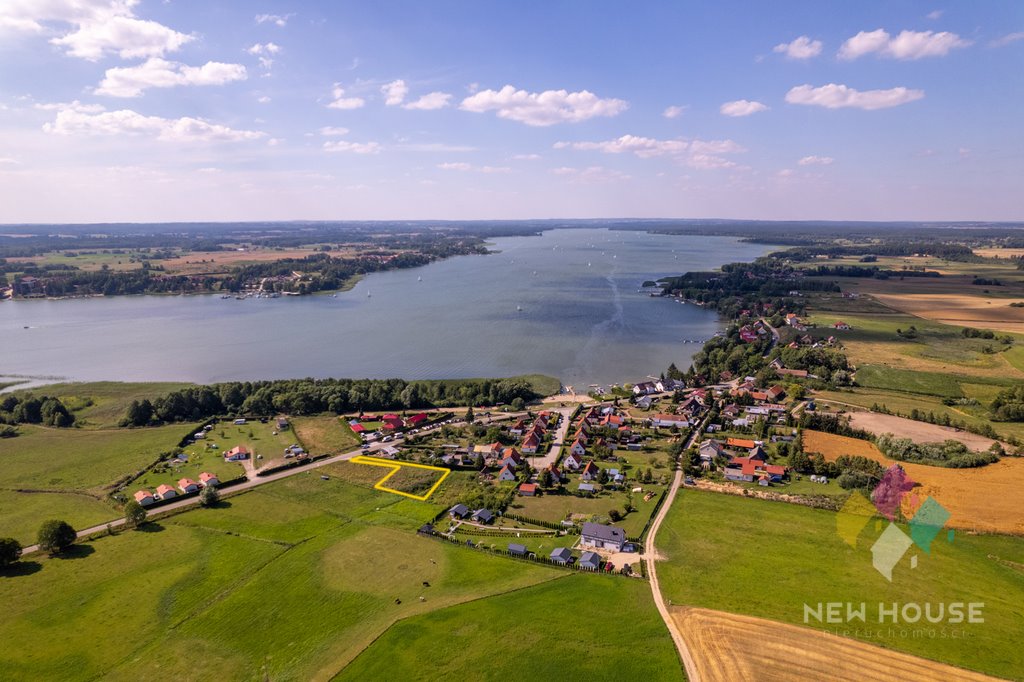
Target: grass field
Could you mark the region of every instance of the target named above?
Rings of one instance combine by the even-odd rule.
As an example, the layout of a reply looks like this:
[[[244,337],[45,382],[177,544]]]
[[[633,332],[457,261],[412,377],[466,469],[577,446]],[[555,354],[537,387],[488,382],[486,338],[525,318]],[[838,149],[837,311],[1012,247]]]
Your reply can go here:
[[[111,428],[116,427],[125,414],[130,403],[134,400],[153,399],[190,385],[183,383],[159,382],[137,383],[106,382],[55,384],[29,389],[24,392],[39,395],[54,395],[60,398],[74,410],[78,425],[90,428]]]
[[[19,572],[0,579],[0,597],[10,615],[0,625],[3,641],[25,644],[0,650],[5,679],[137,679],[156,675],[224,679],[321,679],[333,676],[394,622],[464,602],[566,576],[565,571],[506,560],[415,535],[411,529],[436,514],[436,507],[306,473],[227,499],[219,508],[194,510],[166,519],[149,532],[129,532],[85,544],[75,559],[29,559]]]
[[[173,449],[190,425],[179,425],[142,429],[93,430],[89,429],[59,429],[25,425],[20,428],[21,435],[16,438],[0,440],[0,526],[0,537],[11,536],[23,541],[33,539],[40,523],[49,518],[62,518],[77,527],[84,527],[117,517],[118,512],[102,501],[112,483],[125,476],[141,470],[156,460],[160,453]]]
[[[311,452],[315,454],[329,454],[347,452],[359,447],[361,440],[351,429],[345,421],[333,416],[317,416],[291,418],[291,428],[298,440]],[[287,436],[287,430],[281,434]]]
[[[880,532],[870,523],[853,549],[837,535],[836,513],[777,502],[684,490],[668,514],[658,536],[658,548],[668,558],[657,567],[663,595],[672,602],[804,625],[804,605],[831,602],[867,603],[877,624],[877,604],[984,602],[984,624],[947,625],[961,630],[962,639],[903,636],[899,628],[877,628],[849,635],[869,643],[1006,678],[1024,678],[1024,651],[1017,643],[1024,616],[1024,582],[1021,567],[1004,559],[1024,552],[1024,539],[958,533],[954,542],[946,542],[943,536],[932,545],[931,553],[908,552],[918,557],[917,569],[911,569],[908,556],[896,567],[891,584],[872,567],[870,546]]]
[[[596,516],[606,524],[609,511],[616,508],[621,513],[627,498],[625,492],[603,492],[593,498],[584,498],[569,494],[560,495],[548,494],[530,498],[526,497],[518,497],[508,511],[528,518],[557,523],[571,515]],[[640,534],[650,517],[662,491],[666,487],[653,484],[643,484],[644,492],[655,491],[655,496],[648,502],[643,501],[644,493],[633,493],[632,504],[637,509],[615,524],[623,528],[628,536],[634,537]]]
[[[413,617],[396,623],[337,676],[337,680],[569,679],[576,680],[683,680],[683,675],[670,638],[654,608],[649,586],[645,581],[581,574],[574,574],[555,581]],[[506,652],[500,654],[497,639],[507,642]],[[612,610],[615,616],[613,624],[608,617]]]
[[[930,495],[951,513],[949,525],[970,530],[1024,535],[1024,509],[1019,502],[1018,492],[1024,484],[1024,458],[1006,457],[997,462],[983,467],[967,469],[954,469],[904,462],[896,462],[884,456],[872,442],[808,430],[804,432],[804,447],[807,452],[819,452],[830,461],[842,455],[861,455],[879,462],[886,466],[897,463],[905,470],[910,479],[921,485],[915,490],[920,500]]]

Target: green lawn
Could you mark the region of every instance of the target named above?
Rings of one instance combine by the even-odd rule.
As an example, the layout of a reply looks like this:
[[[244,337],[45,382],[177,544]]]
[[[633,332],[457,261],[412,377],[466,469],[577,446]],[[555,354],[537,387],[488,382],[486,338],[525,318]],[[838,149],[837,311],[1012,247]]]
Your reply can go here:
[[[608,512],[613,509],[622,510],[627,500],[627,493],[623,491],[602,492],[593,498],[584,498],[569,494],[547,494],[535,497],[518,497],[508,511],[529,518],[557,523],[566,518],[568,514],[583,514],[596,516],[600,522],[608,523]],[[661,493],[666,487],[653,484],[642,484],[645,493],[649,491],[655,492],[655,496],[648,502],[643,501],[644,493],[634,493],[632,503],[636,510],[615,524],[623,528],[630,537],[639,536],[652,513]],[[571,486],[575,489],[575,479]]]
[[[660,551],[668,557],[658,568],[663,595],[675,603],[693,605],[804,625],[803,605],[836,602],[873,605],[877,622],[877,604],[984,602],[984,623],[950,626],[966,633],[963,639],[900,636],[898,627],[869,642],[1006,678],[1024,678],[1024,650],[1019,645],[1019,634],[1024,626],[1024,580],[1020,560],[1024,552],[1024,539],[958,534],[951,544],[940,534],[928,555],[914,549],[907,553],[918,557],[919,565],[913,570],[907,556],[897,565],[891,584],[872,567],[870,547],[884,527],[869,523],[860,536],[856,550],[846,545],[836,532],[836,513],[788,504],[688,490],[682,492],[667,517],[657,538]]]
[[[340,453],[350,451],[359,447],[361,440],[352,430],[348,423],[333,415],[308,417],[297,417],[290,420],[292,433],[311,453],[316,454]],[[289,430],[281,433],[287,438]]]
[[[103,501],[112,483],[143,469],[156,460],[161,453],[172,450],[190,427],[179,425],[140,429],[60,429],[23,425],[17,438],[0,440],[0,537],[11,536],[23,541],[33,539],[40,523],[48,518],[62,518],[75,527],[83,528],[118,517],[119,512]]]
[[[76,559],[29,558],[19,573],[6,572],[0,580],[0,598],[9,614],[0,624],[0,639],[21,644],[0,649],[5,679],[132,679],[159,676],[237,680],[260,678],[305,680],[333,676],[397,620],[566,576],[566,571],[508,560],[416,535],[412,529],[438,512],[436,507],[346,483],[332,476],[322,480],[318,473],[304,473],[231,498],[215,509],[197,509],[161,520],[153,532],[128,532],[87,543]]]
[[[573,573],[562,579],[399,621],[340,673],[337,680],[625,680],[680,680],[684,677],[671,640],[654,607],[649,586],[645,581]]]
[[[210,446],[216,445],[216,451],[220,454],[237,446],[245,446],[252,454],[257,468],[273,460],[283,459],[285,449],[293,444],[302,445],[294,429],[277,432],[275,419],[264,424],[256,420],[249,420],[245,425],[236,425],[229,419],[217,423],[207,434],[206,438],[186,448],[186,452],[196,452],[206,449],[214,449]],[[263,459],[256,459],[261,455]]]

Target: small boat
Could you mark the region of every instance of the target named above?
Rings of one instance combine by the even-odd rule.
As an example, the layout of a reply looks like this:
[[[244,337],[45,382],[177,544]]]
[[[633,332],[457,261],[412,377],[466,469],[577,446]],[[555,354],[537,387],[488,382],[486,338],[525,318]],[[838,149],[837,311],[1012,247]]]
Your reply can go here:
[[[522,311],[522,307],[517,305],[516,309],[518,313]]]
[[[417,281],[421,282],[422,280],[422,276],[419,276],[417,279]]]
[[[587,265],[587,267],[591,267],[591,262],[588,262]]]
[[[367,294],[367,298],[370,298],[371,296],[371,294],[368,290]]]

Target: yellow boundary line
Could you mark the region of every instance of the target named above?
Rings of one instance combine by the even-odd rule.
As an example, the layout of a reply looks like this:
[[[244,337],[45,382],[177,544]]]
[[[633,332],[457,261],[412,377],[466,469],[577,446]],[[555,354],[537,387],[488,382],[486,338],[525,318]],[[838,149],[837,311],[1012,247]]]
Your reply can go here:
[[[411,498],[420,501],[427,501],[451,472],[449,469],[438,467],[406,462],[398,463],[373,457],[369,457],[360,455],[351,459],[351,462],[387,468],[392,470],[374,485],[375,489]],[[409,467],[441,472],[441,478],[423,495],[416,495],[391,488],[383,485],[403,467]]]

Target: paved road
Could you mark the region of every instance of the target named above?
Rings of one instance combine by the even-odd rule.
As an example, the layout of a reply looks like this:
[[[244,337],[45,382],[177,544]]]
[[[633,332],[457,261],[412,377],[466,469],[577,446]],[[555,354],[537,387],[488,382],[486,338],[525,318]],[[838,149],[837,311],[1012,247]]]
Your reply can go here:
[[[561,447],[565,440],[569,428],[571,424],[570,420],[570,416],[577,406],[558,408],[551,411],[558,412],[562,417],[562,422],[556,431],[551,447],[546,455],[538,457],[530,457],[529,460],[532,467],[539,472],[557,461]]]
[[[671,506],[684,478],[683,469],[678,469],[664,501],[650,527],[644,549],[644,559],[647,565],[647,571],[656,605],[660,614],[669,630],[685,669],[689,682],[700,682],[700,673],[685,641],[670,614],[661,593],[656,570],[656,555],[655,538],[662,522]],[[686,443],[684,450],[692,447],[705,428],[710,413],[691,434]]]

